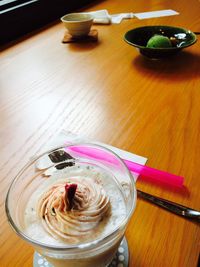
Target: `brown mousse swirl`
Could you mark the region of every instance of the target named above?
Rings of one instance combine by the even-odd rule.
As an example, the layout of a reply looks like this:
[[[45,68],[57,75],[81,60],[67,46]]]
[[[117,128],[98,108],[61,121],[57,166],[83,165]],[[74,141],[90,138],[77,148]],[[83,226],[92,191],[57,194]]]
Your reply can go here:
[[[71,183],[76,184],[76,189],[75,193],[73,197],[73,202],[67,200],[66,193],[67,195],[66,186],[66,180],[61,180],[57,183],[52,185],[41,197],[38,204],[38,214],[42,221],[43,226],[47,232],[57,239],[58,238],[68,241],[76,243],[79,237],[85,235],[94,230],[99,223],[106,215],[109,209],[110,205],[109,197],[107,196],[105,191],[101,184],[97,180],[96,182],[90,178],[79,178],[71,178],[67,181],[67,185]]]

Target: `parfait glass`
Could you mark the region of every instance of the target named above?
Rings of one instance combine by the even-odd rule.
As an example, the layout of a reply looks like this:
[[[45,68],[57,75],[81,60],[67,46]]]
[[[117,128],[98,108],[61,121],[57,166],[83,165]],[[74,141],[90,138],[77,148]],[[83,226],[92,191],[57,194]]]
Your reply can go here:
[[[74,144],[71,143],[62,147],[47,151],[29,161],[13,180],[8,191],[5,206],[7,217],[11,226],[18,235],[27,242],[34,247],[34,249],[56,267],[95,267],[104,267],[109,265],[114,257],[123,238],[128,223],[132,215],[136,205],[136,191],[133,177],[120,157],[110,150],[102,146],[90,143]],[[119,220],[115,218],[116,222],[115,226],[98,236],[88,233],[89,241],[81,241],[77,244],[45,242],[38,234],[37,238],[26,231],[27,226],[25,220],[25,212],[27,204],[30,198],[38,188],[44,184],[53,175],[57,175],[58,177],[65,178],[67,173],[72,170],[73,176],[80,175],[80,169],[87,169],[87,174],[97,172],[107,174],[104,184],[114,184],[117,191],[113,194],[120,195],[124,202],[125,211],[123,217],[120,217],[120,211],[118,211]],[[118,205],[115,201],[116,208],[111,206],[111,212],[118,209]]]

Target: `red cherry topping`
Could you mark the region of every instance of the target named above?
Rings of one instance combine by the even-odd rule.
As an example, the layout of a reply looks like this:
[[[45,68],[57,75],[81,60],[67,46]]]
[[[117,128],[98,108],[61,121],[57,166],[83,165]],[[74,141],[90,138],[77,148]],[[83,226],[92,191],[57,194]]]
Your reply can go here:
[[[71,210],[73,205],[73,202],[77,187],[77,184],[75,184],[67,183],[65,186],[65,200],[68,205],[68,210]]]

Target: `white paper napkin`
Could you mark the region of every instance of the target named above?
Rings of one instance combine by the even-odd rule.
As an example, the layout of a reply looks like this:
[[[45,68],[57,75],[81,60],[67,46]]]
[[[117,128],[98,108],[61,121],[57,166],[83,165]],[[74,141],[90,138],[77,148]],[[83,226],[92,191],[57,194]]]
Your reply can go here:
[[[109,14],[107,10],[99,10],[90,12],[85,12],[83,13],[91,14],[94,18],[93,23],[96,24],[109,24],[113,21],[111,21],[111,16]]]
[[[43,150],[42,152],[44,152],[47,150],[53,149],[72,143],[76,143],[91,142],[95,144],[98,144],[107,148],[111,150],[117,154],[117,155],[126,160],[132,161],[140,164],[145,165],[147,158],[140,156],[112,146],[101,142],[92,140],[87,137],[78,135],[74,133],[68,131],[62,130],[59,134],[52,139]],[[137,180],[138,176],[139,175],[134,175],[135,182]],[[39,163],[38,167],[41,168],[39,165],[43,164],[43,162],[39,162],[38,165]]]
[[[171,9],[155,11],[145,12],[139,13],[127,12],[129,13],[110,14],[105,8],[104,10],[100,10],[88,12],[83,12],[85,13],[93,15],[94,19],[93,23],[96,24],[119,24],[124,19],[133,19],[131,18],[145,19],[159,17],[175,15],[176,15],[180,14],[178,12]]]
[[[93,23],[96,24],[119,24],[124,19],[129,19],[134,17],[134,14],[132,13],[124,13],[114,14],[110,15],[107,10],[96,10],[98,11],[85,12],[83,13],[90,14],[94,17]]]
[[[170,16],[174,15],[178,15],[179,13],[176,11],[169,9],[168,10],[164,10],[154,11],[148,12],[136,13],[133,15],[139,19],[145,19],[159,17]]]

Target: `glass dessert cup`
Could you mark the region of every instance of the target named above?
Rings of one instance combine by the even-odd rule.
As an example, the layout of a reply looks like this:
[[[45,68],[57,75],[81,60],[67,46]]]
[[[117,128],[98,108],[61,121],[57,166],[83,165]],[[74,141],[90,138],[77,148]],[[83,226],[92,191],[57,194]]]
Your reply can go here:
[[[133,177],[122,160],[115,153],[108,149],[98,145],[92,144],[70,144],[44,153],[30,161],[19,173],[12,182],[7,195],[5,207],[8,219],[11,226],[18,235],[33,246],[35,250],[56,267],[95,267],[104,267],[109,265],[115,255],[120,243],[123,238],[129,220],[133,213],[136,203],[136,191]],[[52,237],[48,240],[44,239],[42,234],[35,229],[31,232],[26,229],[32,224],[32,220],[26,220],[25,215],[27,211],[27,203],[29,203],[31,198],[35,199],[38,193],[38,188],[46,188],[46,184],[49,183],[50,179],[59,180],[68,178],[69,174],[74,178],[79,179],[85,172],[87,177],[92,176],[91,181],[100,179],[102,185],[109,197],[110,201],[109,216],[100,220],[99,225],[95,226],[92,230],[87,232],[84,237],[81,235],[77,243],[72,243],[63,241],[59,242]],[[106,221],[101,228],[94,228],[99,226],[105,219]],[[32,217],[37,216],[35,210]],[[102,229],[98,231],[95,229]]]

